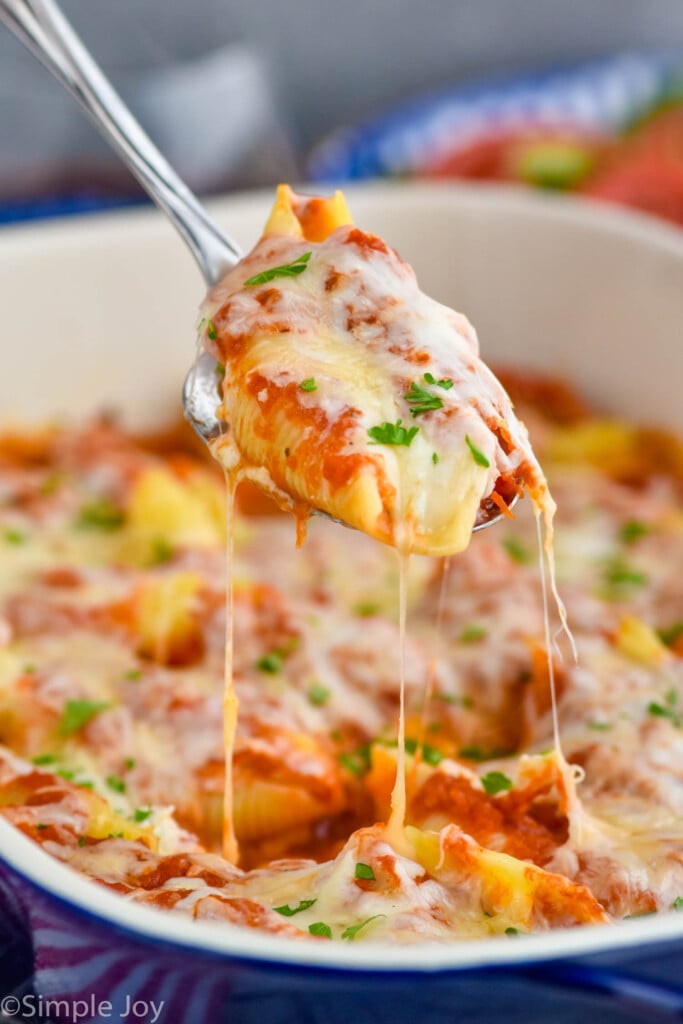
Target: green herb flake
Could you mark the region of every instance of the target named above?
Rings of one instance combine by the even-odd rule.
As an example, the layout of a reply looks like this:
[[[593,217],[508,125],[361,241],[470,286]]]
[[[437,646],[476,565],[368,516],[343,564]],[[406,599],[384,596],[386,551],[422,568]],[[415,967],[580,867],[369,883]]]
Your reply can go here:
[[[360,602],[354,606],[353,610],[355,615],[362,617],[369,617],[377,615],[380,611],[380,607],[377,602]]]
[[[412,441],[419,431],[417,426],[407,428],[402,425],[401,419],[397,419],[396,423],[385,422],[377,426],[369,428],[367,432],[373,443],[377,444],[409,447]]]
[[[486,793],[490,796],[510,790],[513,786],[512,780],[502,772],[498,771],[491,771],[484,775],[480,780]]]
[[[218,336],[216,327],[212,319],[207,320],[207,334],[210,340],[216,340]]]
[[[531,560],[531,553],[516,535],[510,534],[502,539],[501,543],[505,551],[512,560],[521,565],[528,564]]]
[[[617,586],[629,585],[634,586],[644,585],[647,581],[647,576],[641,571],[619,560],[614,560],[608,564],[605,569],[604,576],[605,582],[610,585]]]
[[[257,286],[268,283],[279,277],[294,277],[303,273],[306,269],[312,254],[310,251],[300,255],[294,260],[288,264],[278,266],[271,268],[252,276],[243,283],[245,287]]]
[[[673,647],[676,643],[683,635],[683,621],[677,621],[677,622],[668,627],[658,630],[657,633],[663,644],[668,647]]]
[[[78,839],[78,846],[83,848],[86,844],[86,837],[81,835]]]
[[[408,391],[404,396],[405,401],[411,406],[411,416],[416,417],[431,411],[437,410],[443,407],[443,400],[438,396],[432,394],[423,387],[415,382],[412,382]]]
[[[308,926],[309,933],[314,936],[324,937],[330,939],[332,938],[332,932],[330,926],[322,922],[316,922]]]
[[[151,547],[150,558],[152,565],[160,565],[169,562],[173,557],[174,553],[174,549],[171,543],[165,537],[159,536],[153,539]]]
[[[589,728],[595,731],[606,731],[610,730],[614,725],[610,722],[599,720],[592,720],[587,723]]]
[[[118,776],[110,775],[106,779],[107,785],[114,791],[120,794],[126,793],[126,782]]]
[[[486,456],[474,445],[467,434],[465,438],[466,443],[471,453],[476,464],[486,468],[490,467],[490,462]]]
[[[293,906],[287,904],[273,908],[273,910],[283,916],[290,917],[308,909],[316,903],[318,899],[314,898],[312,899],[302,900],[297,904]]]
[[[64,707],[58,729],[59,735],[65,737],[73,735],[77,732],[103,711],[111,707],[110,703],[85,699],[68,700]]]
[[[96,529],[104,531],[114,531],[122,527],[124,522],[124,516],[121,510],[109,499],[105,497],[100,497],[84,505],[80,510],[76,523],[79,528],[88,529]]]
[[[477,642],[486,638],[488,634],[488,630],[486,628],[476,624],[472,624],[464,628],[459,638],[459,642],[463,644],[469,644]]]
[[[136,808],[134,812],[134,821],[137,823],[141,823],[145,821],[150,817],[153,812],[153,808]]]
[[[422,747],[422,758],[425,763],[435,767],[437,765],[443,760],[444,756],[442,752],[432,745],[424,743]]]
[[[679,911],[683,909],[683,897],[676,897],[672,904],[672,910]]]
[[[355,776],[359,777],[365,774],[370,770],[371,764],[370,749],[369,745],[363,745],[354,751],[341,753],[338,758],[340,764],[348,771]]]
[[[357,862],[355,868],[354,878],[367,881],[375,881],[376,877],[373,868],[368,864],[361,862]]]
[[[450,390],[454,384],[453,380],[449,378],[444,378],[437,381],[430,372],[426,372],[423,376],[424,381],[431,385],[440,387],[444,390]]]
[[[432,456],[432,464],[437,465],[439,461],[439,457],[437,453],[433,451]]]
[[[302,391],[306,392],[313,392],[317,390],[317,386],[315,378],[311,377],[302,381],[299,386]]]
[[[48,824],[44,823],[40,823],[35,825],[36,829],[40,830],[44,830],[48,828]]]
[[[477,762],[482,762],[508,756],[513,752],[503,748],[494,748],[490,750],[486,750],[477,745],[461,747],[458,753],[460,758]]]
[[[517,928],[510,926],[505,929],[505,934],[509,936],[517,936],[521,934]]]
[[[255,667],[260,671],[270,674],[276,674],[281,671],[284,663],[284,656],[278,651],[272,651],[258,660]]]
[[[216,376],[220,379],[224,378],[226,370],[225,366],[219,362],[216,362],[215,369]]]
[[[329,689],[319,682],[316,681],[311,684],[308,690],[308,700],[312,705],[320,707],[325,705],[329,699],[331,693]]]
[[[22,670],[24,674],[29,675],[33,675],[36,671],[36,666],[31,663],[24,665]]]
[[[57,775],[67,781],[73,781],[75,774],[73,771],[66,769],[60,769],[56,771]]]
[[[680,712],[675,706],[676,700],[672,698],[671,692],[665,696],[665,703],[660,703],[652,700],[647,707],[648,713],[653,716],[667,719],[671,721],[675,728],[681,728],[683,725],[683,717]]]
[[[37,766],[42,766],[51,764],[55,763],[57,759],[55,755],[48,753],[36,756],[32,759],[32,763]]]
[[[142,677],[142,670],[138,668],[132,668],[123,672],[123,678],[128,681],[139,681]]]
[[[474,708],[474,700],[469,696],[454,695],[440,692],[434,695],[440,700],[448,704],[461,707],[468,710]]]
[[[387,916],[383,914],[376,914],[355,925],[349,926],[342,932],[341,937],[342,939],[353,940],[359,932],[371,922],[379,918]]]
[[[64,482],[64,475],[60,473],[53,473],[47,476],[40,486],[40,493],[42,496],[49,497],[57,492]]]
[[[632,544],[651,532],[651,528],[645,523],[639,520],[632,519],[623,523],[619,529],[618,533],[618,537],[621,542],[628,545]]]
[[[136,765],[136,760],[131,757],[127,757],[124,762],[125,768],[129,771],[134,769]]]
[[[4,531],[4,539],[6,543],[15,546],[20,546],[27,541],[27,535],[21,531],[15,528],[9,528]]]

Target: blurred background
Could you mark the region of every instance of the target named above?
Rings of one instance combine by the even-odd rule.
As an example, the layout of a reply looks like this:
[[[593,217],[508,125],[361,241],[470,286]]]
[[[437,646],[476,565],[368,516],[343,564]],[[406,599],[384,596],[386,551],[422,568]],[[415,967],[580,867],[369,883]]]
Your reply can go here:
[[[575,190],[633,205],[683,225],[683,3],[678,0],[427,0],[412,5],[402,0],[257,0],[251,3],[211,0],[172,5],[163,0],[63,0],[63,9],[149,133],[194,189],[207,195],[287,179],[330,184],[374,176],[503,179],[534,187]],[[8,32],[0,29],[0,220],[4,222],[139,201],[138,189],[71,100]]]

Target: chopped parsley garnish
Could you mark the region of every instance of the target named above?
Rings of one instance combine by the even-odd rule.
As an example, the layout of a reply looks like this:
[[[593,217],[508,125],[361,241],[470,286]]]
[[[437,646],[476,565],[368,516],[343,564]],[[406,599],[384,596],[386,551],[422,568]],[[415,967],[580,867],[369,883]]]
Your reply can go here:
[[[488,634],[488,630],[484,627],[480,626],[475,623],[464,628],[459,637],[459,642],[465,644],[473,643],[484,639]]]
[[[678,911],[683,909],[683,897],[676,897],[672,904],[672,909]]]
[[[409,447],[412,441],[419,431],[419,427],[415,426],[408,428],[402,426],[402,422],[400,418],[396,423],[385,422],[377,426],[369,428],[367,432],[373,443],[387,445],[404,446]]]
[[[315,378],[311,377],[304,380],[299,385],[300,389],[306,392],[314,392],[317,388],[317,384]]]
[[[322,706],[326,704],[331,694],[330,690],[318,681],[311,683],[307,694],[309,702],[315,706]]]
[[[434,465],[437,465],[439,461],[439,457],[437,453],[433,451],[432,456],[432,461]]]
[[[138,668],[132,668],[125,671],[123,675],[123,678],[128,681],[139,681],[142,677],[142,670]]]
[[[516,928],[510,926],[505,929],[505,934],[509,936],[518,936],[521,932]]]
[[[36,666],[31,663],[24,665],[22,670],[24,674],[30,675],[36,673]]]
[[[278,266],[271,268],[252,276],[244,282],[244,286],[255,286],[267,283],[279,277],[294,277],[300,275],[306,270],[308,262],[311,258],[312,252],[309,251],[300,255],[294,260],[288,264]]]
[[[502,748],[495,748],[491,750],[486,750],[477,745],[461,747],[457,754],[461,758],[477,762],[481,762],[507,756],[512,752]]]
[[[369,744],[365,744],[354,751],[341,753],[338,758],[340,764],[348,770],[352,774],[356,776],[361,776],[368,772],[371,766],[370,749]]]
[[[77,527],[88,529],[97,529],[105,531],[113,531],[118,529],[124,524],[124,516],[121,510],[109,499],[105,497],[100,497],[84,505],[80,510],[77,521]]]
[[[651,532],[651,528],[642,521],[633,519],[625,522],[621,525],[618,534],[619,540],[625,544],[633,544],[642,537]]]
[[[272,651],[258,660],[256,664],[256,668],[261,671],[270,674],[276,674],[282,669],[284,662],[284,656],[278,651]]]
[[[509,790],[513,787],[512,780],[503,773],[495,770],[489,772],[480,779],[482,785],[487,795],[492,795]]]
[[[676,643],[683,635],[683,621],[678,621],[670,626],[656,631],[661,641],[668,647],[673,647]]]
[[[317,898],[302,900],[297,904],[293,906],[287,904],[273,908],[274,911],[284,916],[289,917],[293,916],[311,907],[317,902]]]
[[[106,779],[107,785],[114,791],[121,794],[125,793],[126,789],[126,782],[118,776],[110,775]]]
[[[611,722],[596,720],[587,722],[589,728],[596,731],[607,731],[613,727]]]
[[[126,758],[124,763],[126,770],[130,771],[135,768],[136,764],[136,760],[131,757]]]
[[[221,380],[225,375],[226,370],[224,365],[219,362],[216,362],[215,370],[216,376]]]
[[[330,939],[332,938],[332,932],[330,926],[322,922],[316,922],[308,926],[308,930],[311,935],[323,937]]]
[[[422,746],[422,758],[424,762],[432,766],[436,766],[443,760],[444,756],[442,752],[437,748],[425,743]]]
[[[152,565],[158,565],[163,564],[171,560],[174,554],[174,548],[166,538],[160,536],[153,539],[151,550],[151,561]]]
[[[501,542],[503,547],[511,559],[521,565],[530,563],[531,558],[531,554],[524,544],[513,534],[503,538]]]
[[[355,614],[361,617],[368,617],[376,615],[380,612],[380,607],[378,603],[374,602],[360,602],[354,606],[353,610]]]
[[[19,546],[26,542],[27,538],[26,534],[19,530],[14,528],[7,528],[4,533],[4,539],[6,543],[15,546]]]
[[[415,417],[422,415],[430,411],[437,410],[443,407],[443,400],[438,396],[434,395],[416,382],[412,382],[408,391],[404,396],[405,401],[411,406],[411,415]]]
[[[134,819],[136,823],[141,823],[145,821],[150,817],[153,812],[153,808],[136,808],[134,812]]]
[[[647,576],[642,571],[638,570],[619,560],[614,560],[606,567],[604,575],[605,581],[611,585],[631,585],[638,586],[647,583]]]
[[[490,467],[490,461],[472,442],[467,434],[465,438],[466,443],[471,453],[476,464],[486,468]]]
[[[58,728],[59,736],[71,736],[77,732],[101,712],[112,706],[107,702],[84,699],[68,700],[64,707]]]
[[[472,709],[474,706],[474,700],[469,696],[464,696],[448,694],[443,692],[440,692],[434,695],[440,700],[446,703],[462,707],[466,709]]]
[[[83,848],[86,844],[86,837],[81,835],[78,839],[78,846]]]
[[[446,378],[436,380],[431,372],[426,372],[423,376],[426,383],[442,388],[444,390],[450,390],[453,386],[454,383],[452,379]]]
[[[55,763],[57,759],[54,754],[46,753],[47,754],[38,755],[32,758],[32,763],[37,766],[47,765]]]
[[[678,694],[673,688],[664,695],[664,703],[660,703],[655,701],[650,702],[647,709],[649,714],[655,716],[669,719],[676,728],[683,726],[683,715],[677,706],[678,702]]]
[[[358,880],[375,881],[376,877],[373,868],[368,864],[361,862],[356,862],[354,877]]]
[[[376,914],[355,925],[349,926],[342,932],[341,937],[342,939],[353,940],[360,930],[374,920],[387,916],[383,914]]]
[[[217,331],[214,323],[212,319],[207,320],[207,334],[210,340],[216,340],[217,336]]]
[[[45,823],[40,823],[35,826],[38,830],[43,830],[48,828],[48,825]]]

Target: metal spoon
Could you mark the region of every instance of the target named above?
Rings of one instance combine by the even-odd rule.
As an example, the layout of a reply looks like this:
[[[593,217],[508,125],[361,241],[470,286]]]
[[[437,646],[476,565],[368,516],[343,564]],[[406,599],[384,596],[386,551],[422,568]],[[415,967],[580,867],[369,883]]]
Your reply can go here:
[[[0,0],[0,18],[39,60],[68,90],[121,157],[146,191],[167,216],[189,247],[209,288],[213,285],[243,256],[240,249],[210,218],[203,207],[151,141],[122,101],[75,33],[54,0]],[[183,405],[186,417],[200,436],[207,442],[221,433],[222,426],[216,415],[219,400],[214,359],[206,353],[199,355],[183,384]],[[502,513],[492,501],[484,500],[473,529],[478,530],[497,522]]]

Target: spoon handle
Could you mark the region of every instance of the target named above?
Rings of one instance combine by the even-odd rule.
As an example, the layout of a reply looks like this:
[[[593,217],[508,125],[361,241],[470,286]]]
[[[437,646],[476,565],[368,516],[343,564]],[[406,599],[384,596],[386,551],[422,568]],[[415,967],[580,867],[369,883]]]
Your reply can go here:
[[[144,132],[78,38],[54,0],[0,0],[0,18],[55,77],[62,83],[85,110],[105,137],[110,142],[151,197],[166,213],[190,248],[208,285],[214,284],[242,255],[235,243],[218,229],[199,202]]]

